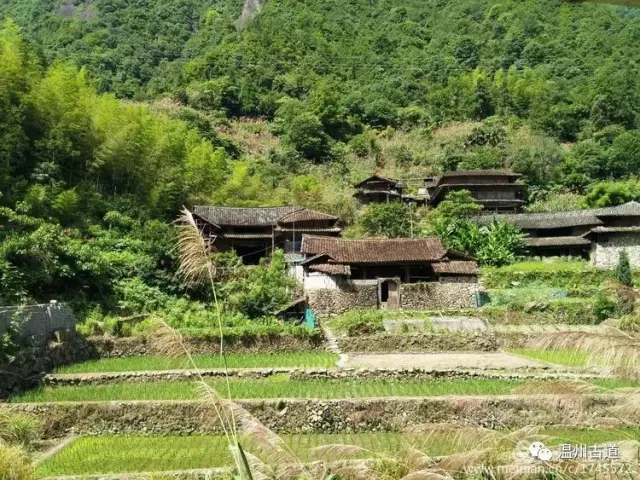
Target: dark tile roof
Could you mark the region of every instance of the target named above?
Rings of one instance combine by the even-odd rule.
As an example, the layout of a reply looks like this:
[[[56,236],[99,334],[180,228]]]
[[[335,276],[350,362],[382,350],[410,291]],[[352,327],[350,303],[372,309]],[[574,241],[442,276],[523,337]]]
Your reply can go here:
[[[595,215],[593,210],[579,210],[575,211],[548,213],[534,213],[512,214],[480,215],[476,220],[481,224],[488,225],[495,220],[509,223],[523,229],[545,229],[564,228],[576,226],[595,226],[602,225],[604,222]]]
[[[372,182],[382,182],[391,184],[397,188],[401,188],[402,184],[396,180],[383,177],[377,175],[373,175],[358,183],[354,185],[355,188],[359,188],[364,187],[367,183]]]
[[[432,262],[441,260],[447,253],[439,238],[433,237],[414,239],[374,239],[354,240],[330,237],[303,235],[301,253],[309,255],[327,254],[333,262],[345,264],[391,264],[421,262]]]
[[[478,275],[478,269],[476,261],[448,261],[446,262],[442,262],[434,263],[432,266],[435,273],[443,274],[466,275]]]
[[[297,222],[318,220],[334,222],[339,219],[335,216],[297,206],[263,207],[236,207],[214,206],[195,206],[193,213],[207,222],[219,226],[275,226],[279,223],[287,225]]]
[[[576,210],[563,212],[543,213],[502,214],[490,215],[484,215],[477,217],[477,221],[484,225],[490,224],[493,220],[504,221],[524,229],[544,229],[563,228],[577,226],[600,226],[605,224],[602,218],[620,216],[640,216],[640,203],[632,201],[619,206],[594,209]]]
[[[640,233],[640,226],[622,227],[606,227],[601,226],[594,228],[589,232],[588,232],[582,236],[586,238],[596,236],[597,234],[618,233]]]
[[[304,208],[301,209],[287,214],[278,219],[278,224],[291,224],[296,222],[311,221],[336,221],[339,219],[335,216],[324,213]]]
[[[242,207],[206,206],[194,206],[194,214],[206,221],[213,224],[223,226],[275,226],[280,218],[286,215],[303,209],[303,207],[295,206],[265,207],[246,208]]]
[[[562,236],[558,237],[537,237],[525,238],[524,241],[525,245],[531,247],[545,247],[568,246],[587,246],[591,244],[591,242],[581,236]]]
[[[595,210],[597,216],[600,217],[627,216],[640,216],[640,203],[633,201],[631,201],[624,204],[618,206],[612,207],[603,208]]]
[[[323,263],[315,264],[309,266],[309,270],[327,274],[329,275],[350,276],[351,274],[351,270],[349,265]]]
[[[521,177],[521,174],[516,173],[512,171],[504,169],[479,169],[475,170],[463,170],[446,172],[441,175],[440,178],[447,178],[465,176],[499,176],[516,177]]]
[[[282,232],[288,232],[311,233],[339,233],[343,230],[339,227],[315,228],[307,228],[303,227],[291,228],[287,228],[278,226],[275,231]]]
[[[306,298],[302,297],[296,299],[291,303],[285,307],[278,311],[274,313],[275,316],[279,316],[296,307],[303,304],[306,304],[307,302]]]

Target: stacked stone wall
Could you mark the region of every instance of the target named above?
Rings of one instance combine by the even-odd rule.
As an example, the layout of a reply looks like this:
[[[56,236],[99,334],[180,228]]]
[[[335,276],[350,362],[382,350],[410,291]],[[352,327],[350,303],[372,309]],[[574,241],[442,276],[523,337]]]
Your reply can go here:
[[[622,421],[612,420],[607,412],[624,401],[618,396],[586,396],[578,402],[566,396],[529,396],[510,395],[485,397],[446,397],[320,400],[315,399],[279,400],[244,400],[236,402],[276,433],[337,433],[387,431],[402,431],[412,425],[427,423],[457,422],[491,428],[519,428],[531,425],[569,425],[585,427],[601,425],[606,420],[608,426],[622,425]],[[61,438],[71,434],[80,435],[142,434],[149,435],[179,435],[223,433],[213,405],[195,401],[182,401],[160,402],[74,402],[31,404],[0,404],[0,414],[4,409],[33,413],[42,420],[44,438]]]
[[[476,297],[479,290],[479,284],[476,282],[460,280],[454,281],[455,276],[449,281],[408,284],[402,284],[401,289],[401,304],[402,308],[416,310],[460,309],[476,308]]]
[[[331,289],[320,289],[308,291],[307,293],[309,304],[316,315],[324,316],[339,315],[353,309],[362,308],[376,308],[378,305],[378,285],[369,283],[365,284],[350,283],[341,285],[337,288]]]
[[[601,268],[615,268],[618,263],[620,253],[624,250],[628,253],[631,266],[635,268],[640,268],[640,232],[631,232],[627,233],[618,233],[609,235],[607,241],[598,240],[592,244],[591,260],[594,266]]]

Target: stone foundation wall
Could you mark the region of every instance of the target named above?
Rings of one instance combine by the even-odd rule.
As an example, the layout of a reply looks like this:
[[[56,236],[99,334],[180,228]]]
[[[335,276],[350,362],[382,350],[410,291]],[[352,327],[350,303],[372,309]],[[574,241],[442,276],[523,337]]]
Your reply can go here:
[[[421,310],[456,309],[476,308],[476,295],[479,290],[479,284],[473,281],[473,277],[451,277],[439,282],[433,282],[409,284],[401,283],[401,308]],[[364,308],[378,308],[378,286],[376,281],[358,283],[357,281],[341,284],[336,288],[316,289],[306,291],[309,304],[316,315],[325,316],[339,315],[353,309]]]
[[[476,296],[479,289],[479,283],[469,281],[463,277],[463,279],[457,279],[453,277],[447,281],[439,282],[418,283],[412,284],[401,284],[401,304],[404,309],[426,310],[441,309],[467,309],[476,307]]]
[[[491,428],[518,428],[530,425],[578,425],[584,427],[597,426],[599,421],[615,422],[607,412],[621,401],[619,396],[589,396],[577,400],[570,396],[525,396],[511,395],[487,397],[446,397],[324,400],[303,399],[297,400],[256,400],[235,402],[252,414],[267,427],[278,433],[339,433],[380,431],[399,432],[410,426],[423,423],[457,422]],[[0,404],[0,412],[5,409],[33,413],[42,420],[44,438],[60,438],[70,434],[81,435],[128,434],[159,435],[221,434],[220,425],[212,405],[200,402],[167,401],[163,402],[106,402],[27,404]]]
[[[377,283],[360,284],[351,282],[347,284],[342,284],[333,289],[321,289],[311,290],[307,292],[308,301],[311,308],[316,315],[324,316],[339,315],[351,309],[364,308],[376,308],[378,305],[378,287]]]
[[[591,255],[591,263],[595,266],[601,268],[615,268],[618,263],[620,253],[625,249],[628,253],[631,266],[635,268],[640,268],[640,232],[631,233],[618,233],[609,235],[608,240],[604,241],[600,238],[592,244]]]

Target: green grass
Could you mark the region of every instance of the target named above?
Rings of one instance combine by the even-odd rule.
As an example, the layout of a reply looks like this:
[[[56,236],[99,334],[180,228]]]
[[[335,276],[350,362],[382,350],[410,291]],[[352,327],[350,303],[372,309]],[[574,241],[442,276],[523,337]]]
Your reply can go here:
[[[35,473],[37,477],[48,476],[79,475],[196,469],[229,466],[231,461],[226,440],[221,436],[168,436],[164,437],[113,436],[109,437],[82,437],[42,464]],[[455,453],[454,442],[449,434],[434,435],[426,439],[397,433],[365,433],[361,434],[327,434],[283,435],[285,442],[298,458],[303,461],[312,459],[309,454],[311,448],[322,445],[335,444],[357,445],[376,454],[394,454],[404,446],[411,445],[433,456]],[[558,438],[544,441],[550,445],[563,443],[582,444],[612,443],[631,438],[631,430],[593,430],[569,428],[553,428],[545,431],[543,435],[551,435]],[[373,453],[362,452],[355,457],[373,457]],[[245,445],[248,452],[254,451],[249,439]]]
[[[350,381],[344,380],[288,380],[287,376],[275,376],[267,379],[231,379],[229,383],[232,398],[241,399],[319,398],[324,399],[336,398],[401,397],[413,396],[418,397],[452,395],[510,395],[513,389],[525,382],[499,379],[470,379],[407,381],[363,380]],[[173,382],[129,383],[98,385],[45,387],[20,394],[9,399],[14,403],[28,403],[78,401],[110,401],[157,400],[190,400],[198,398],[197,383],[188,381]],[[620,380],[607,380],[601,385],[607,388],[616,388],[640,386],[640,382],[627,382]],[[225,380],[216,380],[209,383],[222,395],[227,397],[227,388]]]
[[[548,260],[527,260],[500,267],[484,267],[481,271],[493,272],[491,271],[512,272],[552,272],[560,270],[565,271],[580,271],[593,269],[586,260],[576,259],[564,259],[557,258]]]
[[[542,350],[538,349],[523,348],[510,350],[509,352],[542,362],[574,367],[583,367],[588,365],[589,352],[567,349]]]
[[[333,353],[322,351],[291,351],[289,352],[238,354],[230,354],[226,356],[227,366],[231,368],[287,367],[334,367],[339,357]],[[55,373],[91,373],[168,370],[191,368],[185,358],[173,358],[157,356],[145,356],[147,357],[107,358],[79,363],[57,369]],[[204,369],[211,368],[223,368],[219,355],[194,355],[194,360],[197,366]]]

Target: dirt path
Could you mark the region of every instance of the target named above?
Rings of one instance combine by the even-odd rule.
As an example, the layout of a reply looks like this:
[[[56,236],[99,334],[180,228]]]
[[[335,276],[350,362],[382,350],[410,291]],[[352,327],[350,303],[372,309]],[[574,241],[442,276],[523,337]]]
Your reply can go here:
[[[403,369],[409,368],[432,369],[453,369],[457,368],[476,369],[502,369],[528,367],[542,367],[541,363],[505,353],[496,353],[453,352],[449,353],[419,354],[350,354],[347,363],[346,367],[367,368]]]

